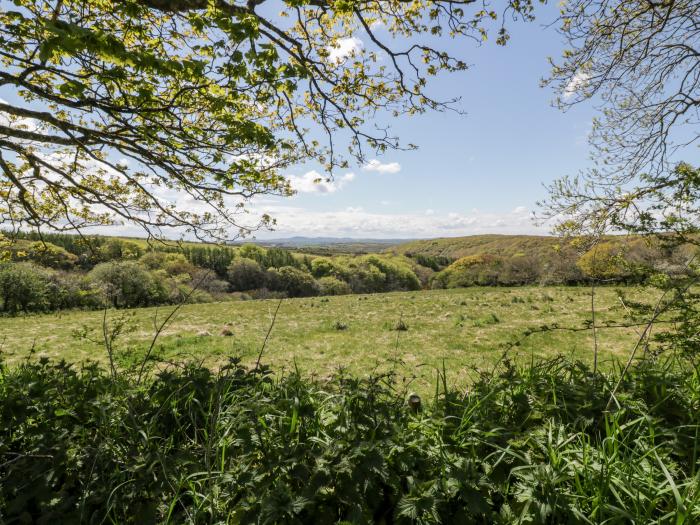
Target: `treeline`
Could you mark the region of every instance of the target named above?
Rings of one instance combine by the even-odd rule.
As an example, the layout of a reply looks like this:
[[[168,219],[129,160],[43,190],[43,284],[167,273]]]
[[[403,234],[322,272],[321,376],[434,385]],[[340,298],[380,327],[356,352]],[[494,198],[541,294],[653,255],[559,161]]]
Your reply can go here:
[[[149,245],[116,238],[92,237],[81,238],[67,235],[45,235],[41,237],[23,234],[18,238],[4,240],[0,268],[0,313],[11,315],[23,312],[43,312],[71,308],[95,309],[106,307],[128,308],[180,303],[184,300],[191,302],[204,302],[218,300],[369,293],[420,289],[421,283],[407,258],[383,255],[371,255],[359,257],[312,257],[277,248],[266,249],[251,244],[238,247]]]
[[[488,254],[467,255],[458,259],[434,274],[430,279],[430,288],[452,288],[472,286],[514,286],[531,284],[550,285],[567,285],[586,284],[592,281],[603,283],[622,283],[626,284],[641,283],[660,272],[679,275],[687,272],[689,264],[698,248],[689,244],[677,245],[667,244],[663,238],[621,237],[608,239],[584,251],[577,247],[575,242],[556,247],[545,254],[517,253],[509,256]],[[436,257],[419,254],[415,257],[434,259]]]
[[[562,285],[588,284],[592,280],[605,283],[640,283],[662,270],[666,274],[683,273],[696,250],[692,245],[668,246],[657,239],[633,238],[610,239],[582,253],[574,244],[552,245],[545,252],[468,255],[455,260],[443,255],[424,253],[317,256],[296,253],[280,248],[265,248],[250,244],[237,247],[186,244],[182,246],[140,243],[124,239],[48,234],[41,237],[23,234],[17,238],[4,240],[0,265],[0,313],[10,314],[77,308],[94,309],[109,306],[124,308],[178,303],[183,301],[202,302],[217,300],[335,295],[475,286]]]

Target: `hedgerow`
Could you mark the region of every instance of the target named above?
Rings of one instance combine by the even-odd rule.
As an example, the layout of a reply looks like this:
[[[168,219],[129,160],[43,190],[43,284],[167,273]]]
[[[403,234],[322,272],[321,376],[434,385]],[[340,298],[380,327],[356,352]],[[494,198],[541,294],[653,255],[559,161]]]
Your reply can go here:
[[[389,523],[697,523],[700,518],[699,470],[700,390],[699,371],[687,363],[647,362],[629,369],[610,409],[606,408],[615,374],[593,373],[587,366],[558,358],[518,369],[506,362],[498,374],[481,374],[465,393],[442,385],[430,399],[420,400],[391,374],[360,378],[341,374],[325,382],[310,380],[298,374],[275,376],[266,368],[247,370],[235,359],[217,372],[197,365],[163,369],[144,383],[124,372],[113,377],[94,364],[80,367],[40,360],[1,370],[0,392],[0,523]]]

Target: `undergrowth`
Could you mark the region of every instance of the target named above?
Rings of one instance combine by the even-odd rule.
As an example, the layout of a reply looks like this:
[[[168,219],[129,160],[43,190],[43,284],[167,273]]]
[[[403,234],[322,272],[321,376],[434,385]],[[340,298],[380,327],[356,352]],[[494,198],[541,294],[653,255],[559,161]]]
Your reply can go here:
[[[280,378],[265,368],[247,371],[235,360],[216,372],[194,364],[163,371],[140,386],[128,374],[112,378],[98,366],[75,367],[45,360],[2,369],[0,381],[0,523],[476,523],[687,523],[700,523],[699,457],[700,377],[693,366],[654,362],[633,366],[620,385],[613,410],[606,410],[614,375],[595,374],[584,365],[559,358],[519,368],[506,363],[498,375],[482,375],[466,393],[450,389],[444,380],[432,399],[422,401],[422,409],[411,410],[398,380],[389,375],[361,379],[341,374],[326,382],[313,381],[294,373]]]

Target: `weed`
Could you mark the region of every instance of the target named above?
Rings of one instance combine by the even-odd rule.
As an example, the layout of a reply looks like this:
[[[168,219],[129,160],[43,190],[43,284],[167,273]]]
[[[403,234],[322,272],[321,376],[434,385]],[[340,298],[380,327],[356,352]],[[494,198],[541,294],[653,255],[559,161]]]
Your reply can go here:
[[[466,393],[449,388],[444,369],[437,374],[439,387],[432,398],[415,395],[392,374],[358,378],[343,372],[319,382],[295,373],[274,377],[266,365],[250,371],[234,359],[216,372],[194,364],[165,369],[140,384],[128,373],[112,378],[107,371],[95,365],[76,367],[43,359],[0,370],[0,514],[6,523],[326,523],[330,522],[437,523],[700,523],[700,500],[697,496],[700,376],[688,363],[648,362],[630,368],[616,395],[620,408],[612,412],[605,410],[609,392],[601,385],[617,384],[618,375],[596,373],[584,364],[557,358],[519,367],[506,360],[496,374],[480,374]]]
[[[344,331],[348,329],[348,325],[345,321],[336,320],[333,324],[333,328],[338,331]]]
[[[394,325],[393,330],[398,331],[407,331],[409,328],[408,324],[402,319],[401,319]]]

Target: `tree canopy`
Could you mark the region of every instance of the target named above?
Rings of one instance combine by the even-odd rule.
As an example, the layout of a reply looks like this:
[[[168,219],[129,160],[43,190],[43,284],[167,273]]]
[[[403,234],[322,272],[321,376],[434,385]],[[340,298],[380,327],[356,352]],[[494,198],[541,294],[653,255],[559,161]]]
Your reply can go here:
[[[352,161],[364,162],[367,151],[380,152],[402,145],[381,122],[382,118],[449,108],[455,100],[439,100],[429,95],[429,76],[467,69],[465,61],[445,50],[446,38],[486,39],[488,25],[501,17],[532,18],[533,1],[507,0],[496,10],[474,0],[284,0],[249,0],[245,2],[217,0],[0,0],[0,220],[37,229],[71,230],[90,225],[129,222],[139,224],[152,236],[174,227],[202,238],[224,239],[274,222],[268,215],[254,216],[246,205],[258,194],[288,195],[293,191],[281,170],[303,160],[322,164],[328,175]],[[503,45],[509,37],[502,23],[496,22],[497,42]]]
[[[575,232],[602,232],[609,228],[627,231],[679,231],[679,217],[684,228],[697,226],[696,215],[688,213],[697,194],[696,172],[690,165],[677,163],[700,138],[700,32],[700,3],[691,0],[631,1],[609,0],[574,0],[562,4],[560,23],[568,48],[559,60],[555,60],[551,77],[545,82],[557,88],[559,106],[565,109],[585,101],[597,102],[600,113],[594,124],[590,139],[596,163],[594,167],[576,177],[564,177],[551,186],[551,199],[547,204],[548,216],[563,220],[563,229]]]

